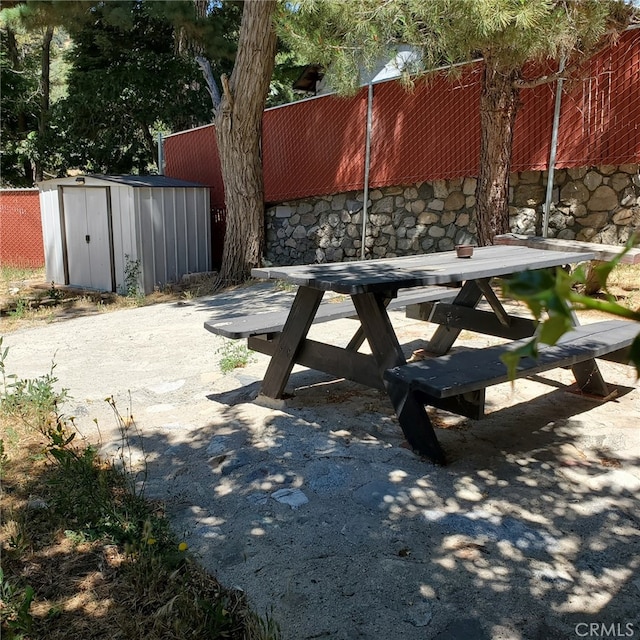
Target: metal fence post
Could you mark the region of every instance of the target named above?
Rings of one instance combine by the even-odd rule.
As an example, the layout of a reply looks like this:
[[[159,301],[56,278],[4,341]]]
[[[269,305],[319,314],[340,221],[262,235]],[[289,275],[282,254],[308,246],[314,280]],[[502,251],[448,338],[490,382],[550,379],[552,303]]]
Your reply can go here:
[[[162,132],[158,132],[157,143],[158,168],[158,175],[164,175],[164,156],[163,139]]]
[[[361,253],[361,260],[365,260],[365,244],[368,216],[369,177],[370,167],[371,134],[372,126],[373,84],[369,81],[368,88],[367,115],[366,130],[365,153],[364,184],[364,196],[362,220]]]
[[[543,217],[543,221],[542,236],[546,238],[548,235],[548,230],[550,211],[553,192],[554,177],[556,156],[558,140],[559,121],[562,97],[563,83],[564,79],[560,76],[557,81],[551,143],[550,154],[548,166],[548,177]],[[559,73],[563,73],[565,66],[566,58],[563,56],[560,62],[559,69]]]

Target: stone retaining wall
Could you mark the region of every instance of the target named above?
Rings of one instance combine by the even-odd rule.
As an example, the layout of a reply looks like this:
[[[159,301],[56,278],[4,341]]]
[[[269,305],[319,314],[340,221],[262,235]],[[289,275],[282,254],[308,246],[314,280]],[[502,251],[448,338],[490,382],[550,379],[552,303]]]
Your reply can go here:
[[[378,258],[448,250],[461,243],[476,243],[474,213],[476,178],[457,178],[370,190],[367,234],[365,238],[366,257]],[[640,232],[640,177],[638,164],[559,170],[555,171],[553,201],[549,224],[549,236],[610,244],[623,244],[634,230]],[[287,202],[269,207],[266,213],[266,261],[282,265],[340,261],[361,258],[362,219],[364,194],[358,191]],[[511,175],[510,225],[513,232],[541,235],[547,173],[528,171]]]

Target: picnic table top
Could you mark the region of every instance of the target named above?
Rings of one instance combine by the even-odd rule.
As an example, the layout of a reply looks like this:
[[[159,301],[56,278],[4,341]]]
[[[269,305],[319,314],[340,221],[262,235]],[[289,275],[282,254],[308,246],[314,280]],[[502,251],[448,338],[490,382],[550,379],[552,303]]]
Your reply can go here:
[[[517,273],[529,269],[538,269],[591,260],[595,257],[592,253],[569,251],[544,250],[519,246],[493,246],[475,248],[472,258],[458,258],[454,251],[373,260],[305,265],[264,267],[251,270],[255,278],[278,279],[298,285],[350,295],[365,293],[377,293],[411,287],[448,284]]]
[[[620,256],[625,247],[612,245],[555,238],[548,238],[510,233],[496,236],[494,240],[495,244],[506,245],[526,246],[534,248],[594,253],[596,260],[603,260],[608,261]],[[621,263],[634,264],[640,264],[640,248],[632,248],[627,250],[623,256],[619,258]]]

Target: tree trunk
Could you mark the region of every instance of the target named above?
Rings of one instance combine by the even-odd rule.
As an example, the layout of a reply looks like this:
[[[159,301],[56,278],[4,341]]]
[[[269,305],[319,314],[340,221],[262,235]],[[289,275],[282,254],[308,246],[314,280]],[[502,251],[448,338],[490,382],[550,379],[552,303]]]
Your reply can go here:
[[[276,0],[247,0],[244,4],[236,59],[230,79],[222,78],[223,93],[215,121],[222,175],[224,184],[227,215],[225,240],[218,286],[228,286],[245,281],[250,275],[250,270],[260,264],[264,246],[264,197],[262,163],[260,151],[263,112],[275,60],[276,35],[272,22]]]
[[[51,47],[54,31],[54,27],[48,26],[45,31],[43,38],[41,61],[40,88],[40,112],[38,118],[38,148],[36,157],[34,160],[34,181],[38,182],[43,180],[43,164],[42,157],[46,144],[45,137],[47,132],[50,106],[50,65]]]
[[[485,56],[485,64],[483,76],[483,84],[480,102],[481,134],[480,169],[476,192],[476,212],[478,241],[481,247],[492,244],[494,236],[509,232],[509,176],[510,172],[514,125],[519,102],[519,89],[513,84],[519,77],[519,72],[515,70],[502,71],[495,65],[489,56]]]
[[[138,122],[144,141],[147,148],[150,153],[152,160],[158,168],[159,173],[161,172],[161,168],[159,165],[158,150],[157,139],[154,138],[150,129],[148,125],[145,122],[139,121]]]
[[[6,27],[6,43],[11,69],[15,72],[21,73],[23,69],[15,33],[10,27]],[[26,138],[28,132],[27,117],[23,104],[20,104],[17,116],[17,132]],[[21,154],[20,158],[25,184],[32,184],[33,173],[31,161],[28,156]]]

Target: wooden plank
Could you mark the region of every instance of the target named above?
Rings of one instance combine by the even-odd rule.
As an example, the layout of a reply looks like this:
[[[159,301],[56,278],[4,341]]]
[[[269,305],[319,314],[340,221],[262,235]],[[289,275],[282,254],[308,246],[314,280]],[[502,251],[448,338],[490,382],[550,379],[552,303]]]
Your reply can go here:
[[[586,392],[591,394],[604,396],[608,395],[608,387],[595,360],[591,359],[580,363],[574,363],[571,367],[573,373],[580,388]],[[579,318],[574,308],[570,310],[572,326],[576,327],[580,326]]]
[[[414,394],[417,400],[423,404],[434,407],[476,420],[482,419],[485,414],[485,409],[486,389],[480,389],[478,390],[445,398],[436,398],[414,390]]]
[[[307,338],[302,344],[296,357],[296,363],[309,368],[326,373],[340,379],[344,378],[364,385],[371,388],[384,389],[384,384],[373,355],[346,350],[336,346],[318,342]],[[277,339],[268,339],[258,336],[248,338],[247,346],[253,350],[271,356],[275,353],[277,345]]]
[[[281,331],[286,321],[289,311],[285,310],[245,315],[219,317],[204,323],[204,327],[212,333],[234,339],[245,338],[255,335],[276,333]],[[455,298],[458,290],[439,286],[437,287],[420,287],[408,290],[399,291],[397,297],[392,298],[388,305],[388,309],[395,309],[430,300],[451,300]],[[323,302],[319,307],[313,320],[313,324],[344,318],[358,317],[352,301],[349,299],[341,302]]]
[[[455,352],[441,357],[410,363],[385,373],[386,380],[394,378],[406,385],[434,397],[443,398],[480,389],[504,382],[509,380],[507,369],[499,357],[504,353],[517,348],[527,340],[481,349]],[[579,327],[564,335],[555,346],[542,346],[537,360],[522,358],[515,377],[523,377],[558,367],[570,366],[621,350],[629,346],[639,331],[637,323],[620,320],[609,320]]]
[[[580,362],[574,363],[571,367],[572,372],[576,380],[578,386],[583,392],[598,396],[605,397],[609,394],[609,389],[601,373],[595,360],[590,359]]]
[[[593,253],[596,260],[608,261],[614,259],[624,250],[623,246],[601,244],[553,238],[547,238],[510,233],[496,236],[493,242],[498,245],[521,246],[544,249]],[[640,264],[640,248],[632,248],[621,258],[621,262],[629,264]]]
[[[382,380],[384,372],[390,367],[406,364],[405,358],[385,309],[383,297],[369,293],[352,296],[366,337],[376,362],[378,374]],[[436,463],[445,464],[445,458],[424,405],[393,380],[384,380],[384,384],[399,421],[405,437],[412,448],[421,454],[426,456]]]
[[[394,408],[404,435],[412,449],[425,456],[437,464],[446,465],[446,458],[434,430],[433,426],[425,409],[425,403],[412,392],[408,385],[404,385],[394,378],[388,378],[386,382],[387,392]]]
[[[380,378],[385,370],[391,367],[397,366],[406,362],[405,358],[386,310],[383,296],[366,293],[353,296],[353,301],[365,335],[378,366]]]
[[[506,327],[509,327],[511,323],[511,318],[504,308],[491,286],[489,280],[485,279],[481,279],[476,281],[476,282],[482,293],[485,299],[493,310],[496,316],[502,325]]]
[[[510,316],[510,326],[506,327],[494,313],[451,304],[435,302],[422,305],[414,305],[407,308],[407,316],[414,319],[423,320],[447,326],[448,328],[465,329],[483,334],[515,340],[531,336],[535,333],[536,324],[533,319],[516,316]]]

